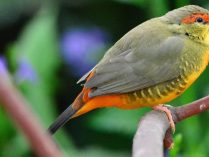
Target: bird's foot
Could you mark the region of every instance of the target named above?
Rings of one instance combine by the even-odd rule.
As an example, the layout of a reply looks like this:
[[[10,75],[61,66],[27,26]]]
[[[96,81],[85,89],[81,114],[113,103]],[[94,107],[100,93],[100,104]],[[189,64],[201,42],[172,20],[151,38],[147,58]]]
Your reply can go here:
[[[171,128],[173,133],[175,133],[175,124],[173,120],[171,112],[168,108],[172,107],[169,105],[165,105],[161,104],[161,105],[154,106],[153,109],[156,110],[165,112],[168,118],[170,125]]]

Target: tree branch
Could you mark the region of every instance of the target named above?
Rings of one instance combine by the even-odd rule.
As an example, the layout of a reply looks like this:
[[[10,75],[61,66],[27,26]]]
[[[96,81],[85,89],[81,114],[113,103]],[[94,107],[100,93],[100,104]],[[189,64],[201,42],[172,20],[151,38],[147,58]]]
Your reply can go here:
[[[166,148],[171,147],[172,141],[172,137],[171,132],[169,128],[170,126],[167,118],[165,113],[158,111],[152,111],[148,113],[140,120],[139,125],[137,131],[133,140],[133,145],[132,156],[135,157],[163,157],[163,153],[164,149],[163,144],[163,140],[164,138],[164,143]],[[189,104],[177,107],[168,107],[171,111],[173,119],[175,123],[179,122],[185,119],[198,114],[209,109],[209,96],[207,96],[203,98]]]
[[[170,108],[170,110],[171,110],[173,114],[174,122],[178,122],[183,120],[187,118],[198,114],[209,109],[209,96],[207,96],[203,98],[186,105],[181,106],[174,108]]]
[[[28,104],[27,103],[22,96],[15,88],[12,84],[8,76],[4,74],[4,75],[0,74],[0,102],[3,107],[4,107],[8,114],[24,134],[28,140],[32,148],[39,157],[59,157],[62,155],[61,154],[57,147],[52,140],[49,134],[44,130],[35,116],[31,111]]]
[[[163,141],[165,134],[166,130],[169,128],[169,124],[168,120],[166,116],[167,115],[162,112],[158,111],[152,111],[148,113],[140,120],[140,122],[138,128],[133,141],[133,152],[132,156],[135,157],[163,157]]]

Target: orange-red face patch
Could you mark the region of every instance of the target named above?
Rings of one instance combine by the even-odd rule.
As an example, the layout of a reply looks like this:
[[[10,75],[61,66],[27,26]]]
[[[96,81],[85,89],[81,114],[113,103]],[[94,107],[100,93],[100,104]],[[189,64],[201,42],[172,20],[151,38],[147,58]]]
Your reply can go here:
[[[209,23],[209,14],[203,13],[195,13],[191,15],[186,17],[181,20],[181,23],[187,24],[191,24],[197,22],[207,24],[205,23]]]

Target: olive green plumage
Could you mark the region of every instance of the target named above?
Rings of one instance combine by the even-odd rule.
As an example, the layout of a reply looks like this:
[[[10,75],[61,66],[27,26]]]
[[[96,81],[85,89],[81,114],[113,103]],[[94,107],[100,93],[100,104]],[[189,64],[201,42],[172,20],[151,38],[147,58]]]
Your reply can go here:
[[[84,84],[85,87],[95,89],[88,95],[91,97],[102,95],[117,93],[127,93],[143,90],[147,93],[147,97],[149,97],[150,93],[155,93],[156,97],[159,97],[159,92],[166,94],[166,90],[172,90],[168,87],[173,85],[170,83],[173,81],[182,82],[182,85],[179,83],[179,88],[184,85],[188,75],[202,68],[202,53],[206,53],[206,50],[209,45],[209,41],[206,40],[209,33],[208,28],[202,24],[196,23],[189,25],[181,24],[181,19],[193,13],[199,12],[208,13],[207,10],[197,6],[189,5],[169,12],[164,16],[146,21],[133,29],[126,34],[109,49],[101,61],[94,67],[94,76]],[[84,81],[89,73],[88,73],[78,82]],[[157,91],[155,91],[155,85],[159,86]],[[163,84],[166,84],[165,88]]]

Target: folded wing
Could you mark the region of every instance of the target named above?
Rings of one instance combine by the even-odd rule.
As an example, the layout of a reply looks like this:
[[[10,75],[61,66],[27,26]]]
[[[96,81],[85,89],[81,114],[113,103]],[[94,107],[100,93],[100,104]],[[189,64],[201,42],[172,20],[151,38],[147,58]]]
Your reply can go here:
[[[134,91],[153,86],[160,83],[170,80],[174,79],[179,76],[179,58],[181,55],[183,47],[183,39],[178,36],[173,36],[166,38],[160,38],[157,42],[153,40],[147,41],[148,42],[139,41],[136,46],[129,44],[128,46],[124,46],[121,50],[118,45],[125,41],[120,41],[113,46],[107,53],[99,64],[93,69],[94,74],[87,82],[83,85],[88,88],[93,88],[93,89],[89,96],[92,97],[100,95],[119,93],[126,93]],[[81,81],[85,79],[88,75],[88,72],[81,80]],[[121,40],[126,40],[122,38]]]

